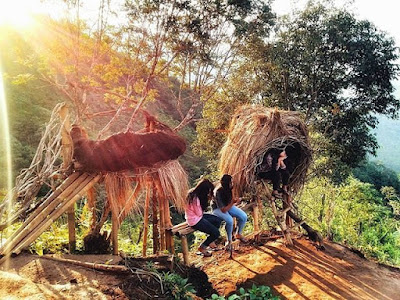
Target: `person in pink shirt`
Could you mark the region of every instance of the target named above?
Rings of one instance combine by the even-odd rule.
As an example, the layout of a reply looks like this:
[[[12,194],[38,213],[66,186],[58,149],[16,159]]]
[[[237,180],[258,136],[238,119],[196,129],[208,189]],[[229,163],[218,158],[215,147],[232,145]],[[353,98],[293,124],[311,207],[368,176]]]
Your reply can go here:
[[[187,198],[187,203],[185,209],[185,218],[188,225],[195,229],[208,234],[208,237],[202,243],[198,249],[206,258],[212,255],[207,249],[210,245],[211,248],[216,248],[215,241],[220,235],[219,228],[221,224],[222,220],[218,217],[212,214],[204,213],[209,205],[209,200],[212,196],[214,185],[207,179],[202,179],[195,187],[189,191]]]

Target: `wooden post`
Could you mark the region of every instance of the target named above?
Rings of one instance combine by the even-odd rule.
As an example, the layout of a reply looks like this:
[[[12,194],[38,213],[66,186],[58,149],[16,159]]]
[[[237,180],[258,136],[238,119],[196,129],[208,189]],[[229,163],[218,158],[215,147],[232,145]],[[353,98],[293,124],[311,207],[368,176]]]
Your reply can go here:
[[[165,218],[164,216],[165,222],[165,234],[166,248],[170,253],[174,253],[175,252],[173,240],[173,236],[171,230],[172,226],[173,227],[170,214],[169,203],[168,199],[165,196],[164,199],[164,210]]]
[[[160,224],[159,228],[160,232],[160,249],[161,251],[166,250],[165,235],[165,215],[164,211],[165,207],[163,201],[164,203],[164,196],[162,188],[158,178],[154,178],[158,197],[158,204],[160,212]]]
[[[118,216],[114,213],[112,211],[112,225],[111,238],[113,249],[113,255],[117,255],[119,254],[118,243],[118,237],[119,225]]]
[[[68,107],[64,104],[60,109],[59,113],[63,126],[61,134],[63,164],[62,165],[64,170],[67,170],[70,165],[72,161],[72,140],[69,133],[71,128],[69,118]],[[70,253],[75,251],[76,247],[75,218],[75,207],[73,204],[67,211],[68,226],[69,236],[69,251]]]
[[[253,220],[254,231],[258,231],[260,230],[259,225],[259,220],[258,218],[259,214],[259,210],[258,205],[254,205],[256,206],[253,206],[252,212]]]
[[[153,181],[152,188],[152,192],[153,190],[152,197],[152,213],[153,233],[153,254],[154,254],[158,253],[159,249],[159,240],[158,221],[158,214],[157,203],[156,190],[154,182]]]
[[[69,238],[69,252],[71,253],[75,252],[76,248],[76,242],[75,223],[75,204],[73,204],[67,211],[68,222]]]
[[[143,249],[142,256],[145,257],[146,257],[147,246],[148,226],[149,206],[150,198],[150,194],[151,190],[150,187],[150,183],[148,179],[147,178],[146,187],[146,196],[145,203],[144,212],[143,239]]]
[[[185,265],[189,265],[189,255],[188,244],[186,235],[182,235],[181,238],[181,243],[183,256],[184,262]]]

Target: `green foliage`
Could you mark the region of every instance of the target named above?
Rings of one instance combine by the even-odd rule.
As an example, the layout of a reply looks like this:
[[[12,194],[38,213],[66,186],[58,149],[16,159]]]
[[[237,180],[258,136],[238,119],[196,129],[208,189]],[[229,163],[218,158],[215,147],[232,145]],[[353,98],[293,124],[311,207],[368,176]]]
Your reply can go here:
[[[183,278],[179,275],[175,273],[169,272],[165,272],[163,273],[162,274],[162,281],[167,291],[167,294],[173,298],[171,299],[182,300],[189,300],[193,299],[192,297],[196,292],[191,284],[189,283],[187,278]]]
[[[273,296],[271,289],[269,286],[263,286],[265,285],[258,286],[254,284],[251,288],[246,291],[243,287],[238,290],[239,294],[233,294],[229,296],[228,297],[228,298],[214,294],[208,299],[215,300],[238,300],[236,299],[243,300],[268,300],[266,299],[276,300],[281,299],[277,296]]]
[[[380,190],[385,186],[390,186],[394,188],[398,194],[400,191],[400,182],[398,177],[396,173],[392,170],[385,166],[380,162],[365,161],[358,167],[353,170],[354,176],[363,182],[370,183],[374,185],[375,189]]]
[[[68,228],[67,223],[60,220],[51,225],[50,229],[43,233],[31,244],[29,249],[34,253],[41,255],[51,253],[58,253],[62,252],[63,253],[68,252],[68,244],[69,246],[68,237]]]
[[[381,262],[389,263],[395,265],[400,265],[400,235],[399,233],[400,223],[394,216],[391,208],[385,205],[381,195],[371,184],[363,183],[354,178],[350,177],[347,181],[338,186],[333,184],[329,179],[325,178],[314,179],[307,184],[298,202],[299,209],[302,215],[312,227],[318,230],[324,235],[336,242],[342,243],[348,245],[361,251],[368,256],[376,258]]]

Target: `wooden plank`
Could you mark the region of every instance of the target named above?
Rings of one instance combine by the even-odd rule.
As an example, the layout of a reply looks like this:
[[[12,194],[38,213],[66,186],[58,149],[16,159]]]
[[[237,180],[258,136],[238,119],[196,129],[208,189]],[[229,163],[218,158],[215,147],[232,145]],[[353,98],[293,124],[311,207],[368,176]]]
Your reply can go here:
[[[24,224],[19,227],[7,240],[3,245],[0,250],[0,253],[3,253],[5,248],[8,247],[8,244],[15,239],[18,234],[23,230],[25,226],[24,225],[30,223],[47,205],[57,197],[70,185],[81,175],[79,172],[75,172],[68,177],[42,204],[33,211],[24,223]]]
[[[24,223],[17,231],[17,233],[12,235],[13,236],[9,238],[10,242],[5,244],[2,248],[0,254],[6,254],[25,238],[32,231],[54,210],[56,206],[60,204],[64,199],[68,199],[72,193],[74,193],[77,188],[88,176],[89,174],[83,173],[60,193],[56,198],[49,202],[45,201],[46,205],[44,208],[44,205],[39,213],[34,212]]]
[[[18,254],[38,237],[42,233],[59,217],[72,205],[86,193],[88,189],[92,187],[96,182],[98,182],[102,175],[98,175],[94,177],[90,175],[88,183],[81,184],[77,190],[75,190],[73,194],[74,196],[55,209],[45,220],[40,226],[36,227],[34,231],[25,239],[18,244],[16,248],[11,252]]]

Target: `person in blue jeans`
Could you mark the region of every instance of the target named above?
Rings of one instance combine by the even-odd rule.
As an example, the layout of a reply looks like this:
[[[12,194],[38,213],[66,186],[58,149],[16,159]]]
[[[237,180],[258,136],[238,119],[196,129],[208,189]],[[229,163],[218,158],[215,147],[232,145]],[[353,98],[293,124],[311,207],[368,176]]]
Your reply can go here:
[[[214,186],[208,179],[202,179],[196,186],[196,187],[189,191],[185,208],[185,218],[188,225],[195,229],[208,234],[208,236],[198,249],[206,258],[212,255],[207,249],[209,247],[215,250],[217,247],[214,241],[220,236],[219,228],[223,220],[215,215],[203,212],[207,210],[209,204],[209,200],[212,196]]]
[[[238,226],[238,230],[235,236],[237,238],[242,242],[247,243],[247,240],[242,234],[244,227],[247,221],[247,217],[246,213],[235,205],[239,199],[234,200],[232,196],[232,178],[228,173],[222,176],[220,182],[220,186],[214,191],[213,214],[224,220],[226,224],[225,227],[227,235],[228,241],[226,247],[227,250],[230,251],[232,246],[233,232],[233,218],[237,219]]]

